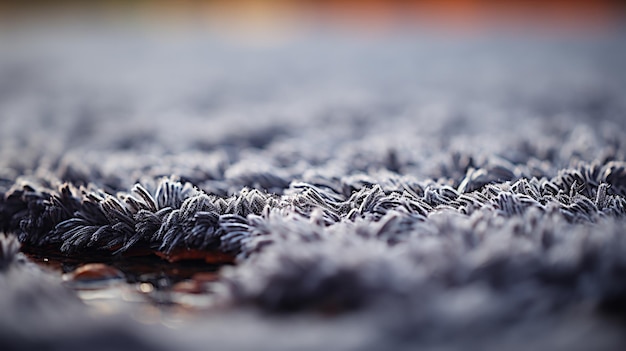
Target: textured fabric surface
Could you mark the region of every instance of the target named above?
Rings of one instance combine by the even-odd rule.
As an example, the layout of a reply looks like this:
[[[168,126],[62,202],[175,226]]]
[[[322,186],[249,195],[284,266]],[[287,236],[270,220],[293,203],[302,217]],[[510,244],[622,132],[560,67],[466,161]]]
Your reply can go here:
[[[461,40],[424,35],[400,36],[383,40],[357,40],[323,35],[294,42],[261,46],[228,44],[219,38],[188,35],[174,38],[108,33],[61,34],[30,33],[4,37],[0,62],[0,229],[9,236],[0,238],[0,341],[15,348],[34,348],[42,344],[65,351],[92,342],[112,347],[132,345],[138,349],[201,349],[209,343],[219,349],[514,349],[619,349],[625,342],[621,332],[626,311],[626,55],[622,34],[599,38],[490,37]],[[20,255],[16,239],[25,248],[44,250],[88,261],[91,256],[123,257],[145,249],[169,257],[189,250],[235,258],[207,289],[216,306],[178,330],[140,324],[123,315],[93,317],[71,292]]]

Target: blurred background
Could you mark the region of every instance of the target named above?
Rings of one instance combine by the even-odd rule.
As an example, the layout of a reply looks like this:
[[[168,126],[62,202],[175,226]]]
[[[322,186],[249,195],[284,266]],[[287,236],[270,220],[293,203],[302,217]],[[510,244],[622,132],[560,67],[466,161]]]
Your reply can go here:
[[[623,1],[558,1],[423,0],[419,1],[339,0],[280,0],[136,1],[2,1],[0,7],[0,177],[8,187],[17,176],[51,168],[62,179],[89,179],[114,190],[129,188],[142,174],[179,174],[217,193],[235,192],[243,185],[254,186],[242,170],[245,165],[260,173],[270,167],[285,180],[277,188],[302,177],[302,172],[313,164],[341,177],[343,166],[366,170],[372,159],[386,159],[389,149],[398,150],[399,171],[421,177],[438,177],[437,167],[415,151],[430,147],[438,151],[447,140],[467,152],[508,153],[530,138],[539,150],[547,147],[542,139],[592,133],[578,125],[610,130],[624,126],[626,82],[625,6]],[[589,161],[597,156],[580,151],[577,158]],[[330,162],[341,149],[341,160]],[[543,150],[546,157],[559,151]],[[227,185],[214,183],[226,179]]]
[[[53,16],[65,16],[64,20],[81,16],[138,21],[146,21],[162,24],[178,23],[225,27],[253,30],[284,30],[296,28],[333,26],[360,31],[385,31],[418,26],[426,26],[449,30],[491,29],[495,26],[501,27],[529,29],[538,26],[545,28],[576,30],[606,29],[619,23],[624,14],[624,2],[616,0],[599,0],[595,1],[575,0],[569,1],[563,0],[529,1],[513,0],[503,1],[481,0],[257,0],[153,0],[101,0],[96,1],[5,1],[0,4],[0,17],[4,23],[28,19],[37,21],[48,20]]]

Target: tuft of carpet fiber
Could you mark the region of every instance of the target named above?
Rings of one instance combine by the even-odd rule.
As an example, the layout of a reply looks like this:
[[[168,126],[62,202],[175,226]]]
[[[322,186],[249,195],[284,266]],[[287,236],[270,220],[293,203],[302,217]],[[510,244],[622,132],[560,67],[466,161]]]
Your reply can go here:
[[[85,345],[142,349],[281,349],[568,350],[616,350],[625,347],[626,287],[626,55],[622,32],[605,38],[490,37],[462,41],[425,35],[363,41],[324,36],[264,47],[227,44],[215,36],[155,41],[140,35],[64,33],[64,42],[46,46],[57,33],[22,33],[29,41],[6,40],[0,60],[0,229],[8,236],[0,236],[0,342],[10,349],[83,349]],[[128,315],[94,316],[56,276],[41,270],[18,252],[21,248],[53,253],[88,262],[94,257],[123,258],[147,251],[173,261],[190,257],[229,262],[206,292],[215,306],[178,329],[139,323]]]

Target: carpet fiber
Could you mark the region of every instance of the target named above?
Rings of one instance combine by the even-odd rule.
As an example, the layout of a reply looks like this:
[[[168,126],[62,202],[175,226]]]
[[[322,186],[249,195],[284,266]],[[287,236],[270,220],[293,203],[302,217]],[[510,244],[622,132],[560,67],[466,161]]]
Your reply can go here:
[[[358,40],[322,35],[287,43],[236,45],[212,36],[159,37],[110,31],[103,33],[20,33],[4,39],[0,64],[0,231],[0,341],[10,349],[142,349],[289,350],[293,349],[558,350],[618,350],[626,345],[623,329],[626,312],[626,53],[623,33],[601,38],[549,38],[508,36],[459,40],[426,35],[395,37],[391,40]],[[211,301],[206,309],[172,327],[163,318],[147,323],[133,319],[133,306],[114,313],[93,313],[60,278],[18,253],[23,250],[90,262],[96,258],[120,260],[153,253],[170,262],[194,259],[226,264],[200,294]]]

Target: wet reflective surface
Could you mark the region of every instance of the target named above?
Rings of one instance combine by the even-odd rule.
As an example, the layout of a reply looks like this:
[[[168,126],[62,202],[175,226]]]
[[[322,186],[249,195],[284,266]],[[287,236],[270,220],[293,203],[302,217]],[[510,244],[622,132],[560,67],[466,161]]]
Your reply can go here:
[[[88,305],[95,307],[97,312],[107,314],[121,311],[132,305],[133,318],[149,324],[159,322],[167,325],[168,321],[162,319],[181,320],[173,317],[182,313],[186,315],[211,306],[212,302],[210,283],[217,279],[217,272],[221,266],[208,264],[201,260],[180,261],[172,263],[153,256],[112,259],[78,259],[39,253],[27,252],[29,259],[43,267],[60,275],[65,285],[74,290],[81,299]]]

